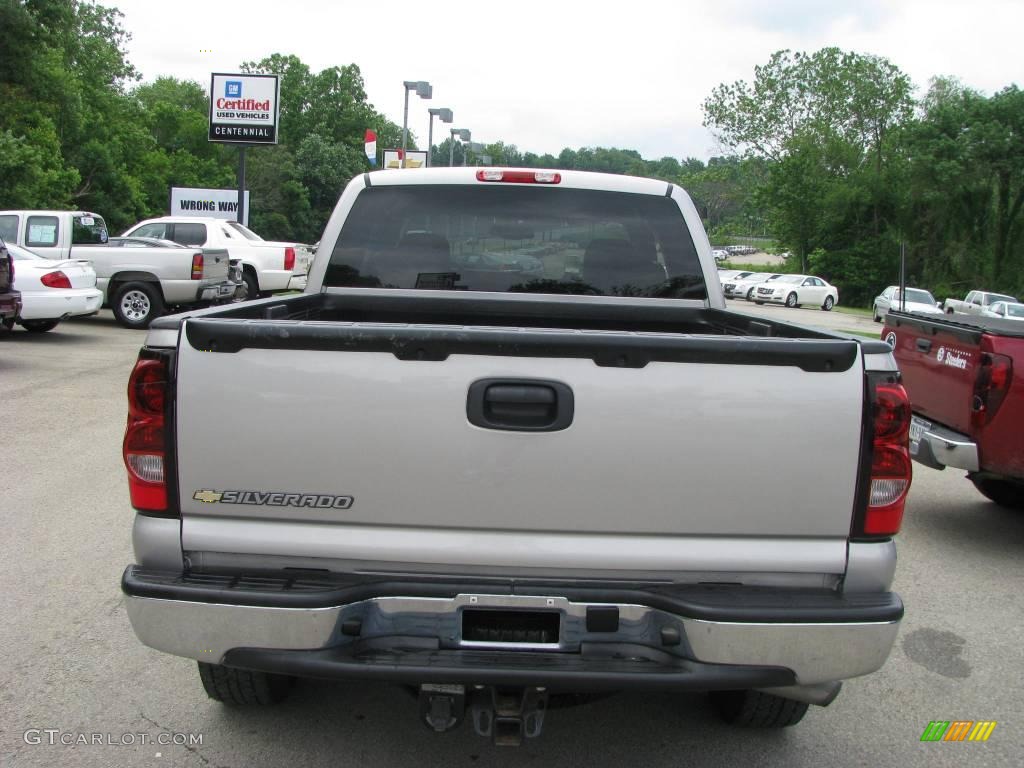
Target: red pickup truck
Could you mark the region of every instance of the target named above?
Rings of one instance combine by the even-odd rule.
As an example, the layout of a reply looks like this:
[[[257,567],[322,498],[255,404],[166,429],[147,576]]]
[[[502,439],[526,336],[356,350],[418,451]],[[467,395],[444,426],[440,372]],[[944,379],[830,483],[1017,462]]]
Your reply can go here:
[[[1003,507],[1024,509],[1024,322],[1004,319],[958,316],[954,319],[937,319],[891,310],[886,316],[882,338],[891,345],[912,405],[913,415],[910,434],[910,453],[916,461],[933,468],[956,467],[967,471],[967,476],[982,494]]]

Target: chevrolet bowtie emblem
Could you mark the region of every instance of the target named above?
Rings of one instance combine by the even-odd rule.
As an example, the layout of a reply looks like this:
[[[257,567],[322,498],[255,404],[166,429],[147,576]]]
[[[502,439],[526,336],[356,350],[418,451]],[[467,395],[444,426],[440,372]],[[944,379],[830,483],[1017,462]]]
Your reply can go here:
[[[201,490],[194,493],[193,498],[195,500],[207,503],[212,503],[219,502],[223,495],[221,492],[210,490]]]

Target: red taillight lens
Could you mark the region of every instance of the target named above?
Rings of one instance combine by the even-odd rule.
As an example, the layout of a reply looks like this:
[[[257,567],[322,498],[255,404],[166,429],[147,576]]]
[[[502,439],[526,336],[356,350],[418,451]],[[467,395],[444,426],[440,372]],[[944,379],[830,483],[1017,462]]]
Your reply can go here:
[[[296,250],[292,247],[285,247],[284,269],[287,271],[293,270],[295,266],[296,256]]]
[[[166,410],[169,379],[169,365],[166,357],[140,357],[133,370],[128,384],[128,421],[123,444],[123,458],[127,470],[132,507],[146,511],[167,511],[168,506],[165,464],[167,449]]]
[[[908,437],[912,413],[909,399],[903,386],[891,378],[872,381],[872,456],[867,504],[861,534],[873,536],[889,536],[898,532],[901,526],[906,498],[912,480],[912,467],[908,447]]]
[[[45,286],[50,288],[65,289],[73,288],[68,277],[63,271],[57,270],[57,271],[46,273],[40,278],[40,282]]]
[[[199,280],[203,278],[204,257],[202,253],[195,253],[192,258],[191,279],[194,280]]]
[[[974,427],[981,427],[991,422],[1009,391],[1013,375],[1012,359],[1008,356],[996,353],[982,353],[974,390],[971,419]]]
[[[561,173],[545,171],[513,171],[501,169],[485,169],[477,172],[476,177],[478,181],[491,182],[523,183],[556,184],[561,183]]]

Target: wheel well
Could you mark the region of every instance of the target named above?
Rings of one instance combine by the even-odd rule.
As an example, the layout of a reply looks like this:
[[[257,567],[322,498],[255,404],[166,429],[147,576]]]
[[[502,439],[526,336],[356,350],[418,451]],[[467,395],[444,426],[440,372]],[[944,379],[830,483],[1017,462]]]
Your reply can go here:
[[[258,273],[254,266],[250,264],[243,262],[242,267],[243,274],[248,273],[256,280],[257,286],[259,285],[259,278]]]
[[[159,293],[162,299],[164,298],[161,285],[159,279],[151,273],[141,272],[122,272],[114,275],[108,280],[107,295],[107,303],[112,302],[114,296],[119,288],[126,283],[133,282],[143,282],[153,284]]]

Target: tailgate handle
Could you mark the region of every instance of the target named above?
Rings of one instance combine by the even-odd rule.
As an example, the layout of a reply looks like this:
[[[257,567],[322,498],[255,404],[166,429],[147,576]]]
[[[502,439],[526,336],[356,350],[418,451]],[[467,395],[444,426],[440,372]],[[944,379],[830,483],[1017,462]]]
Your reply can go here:
[[[572,423],[574,408],[573,392],[568,386],[560,382],[541,380],[511,379],[486,379],[475,382],[470,386],[467,398],[467,417],[472,424],[487,429],[518,431],[556,431],[564,429]]]
[[[917,350],[923,353],[927,353],[931,350],[932,344],[931,340],[919,338],[916,341]]]

